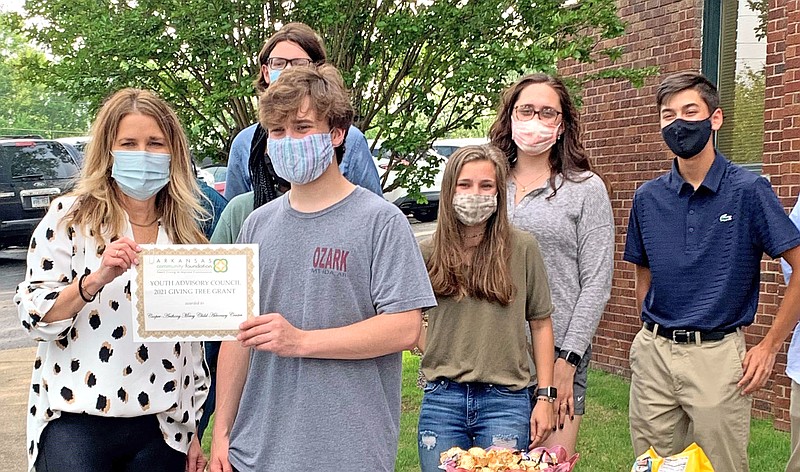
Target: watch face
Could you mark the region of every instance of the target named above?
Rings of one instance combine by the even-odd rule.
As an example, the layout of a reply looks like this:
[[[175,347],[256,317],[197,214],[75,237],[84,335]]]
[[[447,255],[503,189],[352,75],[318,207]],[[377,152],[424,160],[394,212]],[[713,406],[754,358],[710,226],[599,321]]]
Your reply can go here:
[[[559,354],[559,358],[566,360],[570,364],[576,367],[580,364],[581,360],[581,356],[571,351],[561,351]]]

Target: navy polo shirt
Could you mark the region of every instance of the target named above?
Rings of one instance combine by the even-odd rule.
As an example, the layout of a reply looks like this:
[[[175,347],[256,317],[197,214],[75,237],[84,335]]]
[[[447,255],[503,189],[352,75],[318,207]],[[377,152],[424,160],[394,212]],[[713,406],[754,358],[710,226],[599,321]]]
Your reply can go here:
[[[651,284],[643,304],[642,319],[672,329],[723,330],[748,325],[753,322],[758,302],[760,275],[760,261],[764,252],[773,258],[800,244],[800,233],[789,219],[767,180],[730,162],[718,152],[702,184],[696,190],[681,177],[675,161],[670,172],[642,185],[635,193],[628,226],[624,260],[651,269]]]

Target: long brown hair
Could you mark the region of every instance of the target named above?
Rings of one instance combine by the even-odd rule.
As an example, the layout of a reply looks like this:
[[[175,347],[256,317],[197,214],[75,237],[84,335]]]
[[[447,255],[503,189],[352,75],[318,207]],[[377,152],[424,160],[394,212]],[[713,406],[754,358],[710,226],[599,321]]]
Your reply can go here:
[[[207,243],[199,223],[209,216],[200,203],[200,198],[204,198],[198,187],[191,164],[187,140],[174,111],[162,100],[149,91],[129,88],[118,91],[109,98],[100,110],[91,130],[92,140],[88,143],[81,176],[72,194],[78,196],[80,202],[69,214],[65,221],[68,226],[72,225],[99,240],[106,238],[110,240],[121,235],[126,225],[125,213],[111,175],[113,161],[112,150],[121,120],[129,114],[140,114],[154,118],[163,134],[171,157],[169,183],[157,193],[155,204],[157,215],[161,218],[166,231],[173,243]]]
[[[587,177],[580,177],[581,173],[593,170],[580,139],[580,116],[569,94],[567,87],[561,79],[544,73],[537,73],[522,77],[504,92],[497,113],[496,119],[490,128],[489,135],[491,143],[499,148],[506,156],[511,167],[515,167],[517,160],[517,147],[512,138],[511,119],[513,108],[523,90],[528,86],[534,84],[545,84],[549,86],[558,94],[562,111],[562,119],[563,133],[550,150],[549,161],[551,171],[550,184],[554,191],[547,198],[553,198],[560,187],[556,185],[557,174],[561,174],[564,179],[576,182],[584,181]]]
[[[261,71],[261,66],[268,64],[269,55],[278,44],[282,42],[291,42],[296,44],[306,52],[313,63],[319,65],[325,62],[327,57],[323,41],[315,31],[305,24],[298,22],[293,22],[285,25],[268,39],[263,46],[258,56],[259,64],[259,69],[257,77],[253,83],[256,90],[259,94],[265,91],[269,85],[266,81]]]
[[[326,62],[327,57],[323,41],[315,31],[303,23],[293,22],[285,25],[268,39],[263,46],[258,57],[258,72],[253,84],[258,95],[263,94],[269,86],[263,73],[263,66],[267,65],[271,53],[281,42],[290,42],[295,44],[305,51],[315,66]],[[290,184],[275,174],[271,160],[267,155],[267,133],[264,127],[259,124],[256,128],[250,144],[250,155],[248,161],[248,167],[250,172],[254,194],[254,209],[278,197],[278,192],[289,188]],[[344,143],[335,149],[338,164],[340,164],[343,158],[345,148]],[[295,68],[291,67],[283,71],[282,75]]]
[[[447,163],[443,175],[437,227],[432,239],[433,251],[427,265],[430,280],[435,293],[440,296],[471,297],[507,305],[512,301],[515,291],[509,268],[512,249],[511,238],[511,228],[506,209],[507,195],[506,191],[508,168],[507,161],[499,149],[491,145],[462,147],[452,154]],[[475,250],[470,264],[463,264],[464,240],[462,235],[464,226],[457,218],[452,203],[458,179],[464,164],[474,161],[489,161],[494,165],[497,191],[497,210],[487,221],[483,238]]]

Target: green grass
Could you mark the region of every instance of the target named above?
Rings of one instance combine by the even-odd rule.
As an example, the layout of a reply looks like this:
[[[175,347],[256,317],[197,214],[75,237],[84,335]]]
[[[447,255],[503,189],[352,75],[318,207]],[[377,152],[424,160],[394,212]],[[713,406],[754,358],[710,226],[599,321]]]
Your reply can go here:
[[[778,431],[773,428],[771,421],[765,420],[753,420],[751,423],[751,436],[748,449],[750,468],[752,472],[784,472],[790,453],[790,433]]]
[[[588,386],[586,413],[582,420],[577,450],[582,456],[575,471],[599,471],[604,470],[625,471],[629,470],[635,458],[632,449],[628,425],[628,383],[620,378],[601,371],[590,371]]]
[[[417,423],[422,397],[422,390],[417,385],[419,362],[420,358],[404,351],[403,358],[403,378],[400,434],[398,454],[395,467],[395,472],[420,472],[417,447]]]
[[[628,400],[629,384],[625,379],[600,371],[590,370],[588,383],[587,412],[582,421],[581,430],[577,449],[582,456],[574,472],[620,471],[628,472],[634,459],[628,428]],[[416,385],[419,358],[404,352],[401,427],[396,472],[419,472],[417,453],[417,421],[422,392]],[[753,472],[783,472],[789,456],[790,441],[788,433],[775,430],[769,420],[753,420],[751,424],[751,439],[749,447],[750,467]],[[204,436],[203,447],[207,455],[210,449],[211,432]]]
[[[574,472],[620,471],[629,472],[634,459],[628,425],[629,382],[619,377],[597,370],[591,370],[588,381],[587,412],[582,421],[581,430],[577,450],[582,456]],[[404,357],[403,398],[403,411],[401,419],[401,436],[396,471],[401,472],[419,471],[416,443],[416,423],[422,392],[415,386],[419,359],[406,353]],[[753,420],[751,424],[751,439],[749,447],[750,467],[753,472],[783,472],[789,456],[790,442],[788,433],[775,430],[769,420]]]

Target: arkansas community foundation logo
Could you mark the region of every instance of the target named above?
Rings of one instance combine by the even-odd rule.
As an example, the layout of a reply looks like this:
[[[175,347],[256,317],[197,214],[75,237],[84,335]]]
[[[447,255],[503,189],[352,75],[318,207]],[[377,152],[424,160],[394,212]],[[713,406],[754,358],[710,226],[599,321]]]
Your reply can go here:
[[[228,268],[228,263],[227,259],[214,259],[213,262],[213,268],[214,272],[221,273],[227,272]]]

